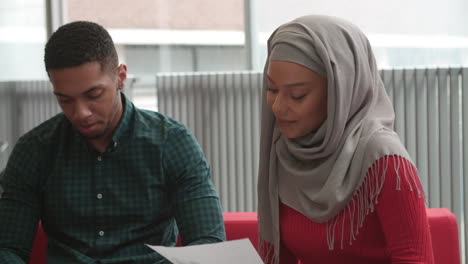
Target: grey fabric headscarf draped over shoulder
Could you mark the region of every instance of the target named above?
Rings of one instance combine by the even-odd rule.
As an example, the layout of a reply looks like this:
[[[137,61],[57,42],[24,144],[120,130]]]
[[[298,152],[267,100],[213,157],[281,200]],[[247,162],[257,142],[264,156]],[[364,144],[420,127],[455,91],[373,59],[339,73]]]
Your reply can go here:
[[[281,26],[268,39],[268,56],[265,68],[263,86],[260,156],[258,183],[258,212],[260,247],[264,247],[265,243],[273,246],[276,263],[279,252],[280,231],[279,224],[279,201],[298,211],[313,221],[320,223],[327,223],[341,212],[357,192],[364,180],[368,168],[380,158],[389,155],[397,155],[410,161],[409,156],[393,129],[394,111],[378,72],[374,56],[366,36],[353,24],[338,18],[323,16],[303,16]],[[283,137],[275,125],[275,119],[271,110],[266,101],[266,74],[269,62],[273,60],[288,61],[302,65],[326,77],[328,82],[328,96],[327,119],[317,131],[297,139],[290,139]],[[372,197],[378,195],[380,188],[368,194],[363,210],[374,207]],[[334,247],[331,235],[327,238],[330,250]]]

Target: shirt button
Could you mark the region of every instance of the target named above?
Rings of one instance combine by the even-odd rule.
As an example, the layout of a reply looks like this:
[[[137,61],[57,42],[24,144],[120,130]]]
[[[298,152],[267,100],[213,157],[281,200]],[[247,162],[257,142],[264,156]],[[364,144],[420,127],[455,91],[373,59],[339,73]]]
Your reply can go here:
[[[102,160],[102,158],[100,154],[98,157],[97,155],[97,160],[100,161]]]
[[[97,198],[100,199],[102,199],[103,195],[99,193],[98,195],[97,193]]]
[[[100,237],[104,236],[104,231],[100,230],[102,231],[99,231],[99,236],[102,236]]]

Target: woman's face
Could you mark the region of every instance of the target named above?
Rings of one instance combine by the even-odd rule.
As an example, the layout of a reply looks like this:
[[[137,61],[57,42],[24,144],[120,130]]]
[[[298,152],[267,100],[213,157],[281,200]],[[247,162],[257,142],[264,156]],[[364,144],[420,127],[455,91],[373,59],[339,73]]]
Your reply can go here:
[[[267,97],[267,102],[276,118],[276,123],[283,136],[291,139],[300,137],[317,130],[323,124],[327,117],[327,79],[315,72],[301,65],[295,63],[284,61],[270,61],[267,73],[268,84]]]

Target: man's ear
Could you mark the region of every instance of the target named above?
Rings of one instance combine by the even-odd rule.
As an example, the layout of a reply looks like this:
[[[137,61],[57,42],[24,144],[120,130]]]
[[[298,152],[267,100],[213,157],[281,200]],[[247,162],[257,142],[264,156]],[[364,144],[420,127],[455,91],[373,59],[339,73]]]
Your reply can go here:
[[[117,69],[118,80],[119,86],[118,84],[118,89],[121,90],[124,88],[125,82],[127,78],[127,66],[124,64],[120,64]]]

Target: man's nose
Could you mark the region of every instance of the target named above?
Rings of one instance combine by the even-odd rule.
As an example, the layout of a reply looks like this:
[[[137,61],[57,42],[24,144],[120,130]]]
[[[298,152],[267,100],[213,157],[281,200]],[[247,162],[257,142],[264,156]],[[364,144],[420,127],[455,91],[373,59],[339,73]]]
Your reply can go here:
[[[87,117],[91,116],[92,112],[89,107],[85,102],[76,102],[74,111],[74,115],[75,119],[79,120],[83,120],[89,118]]]

